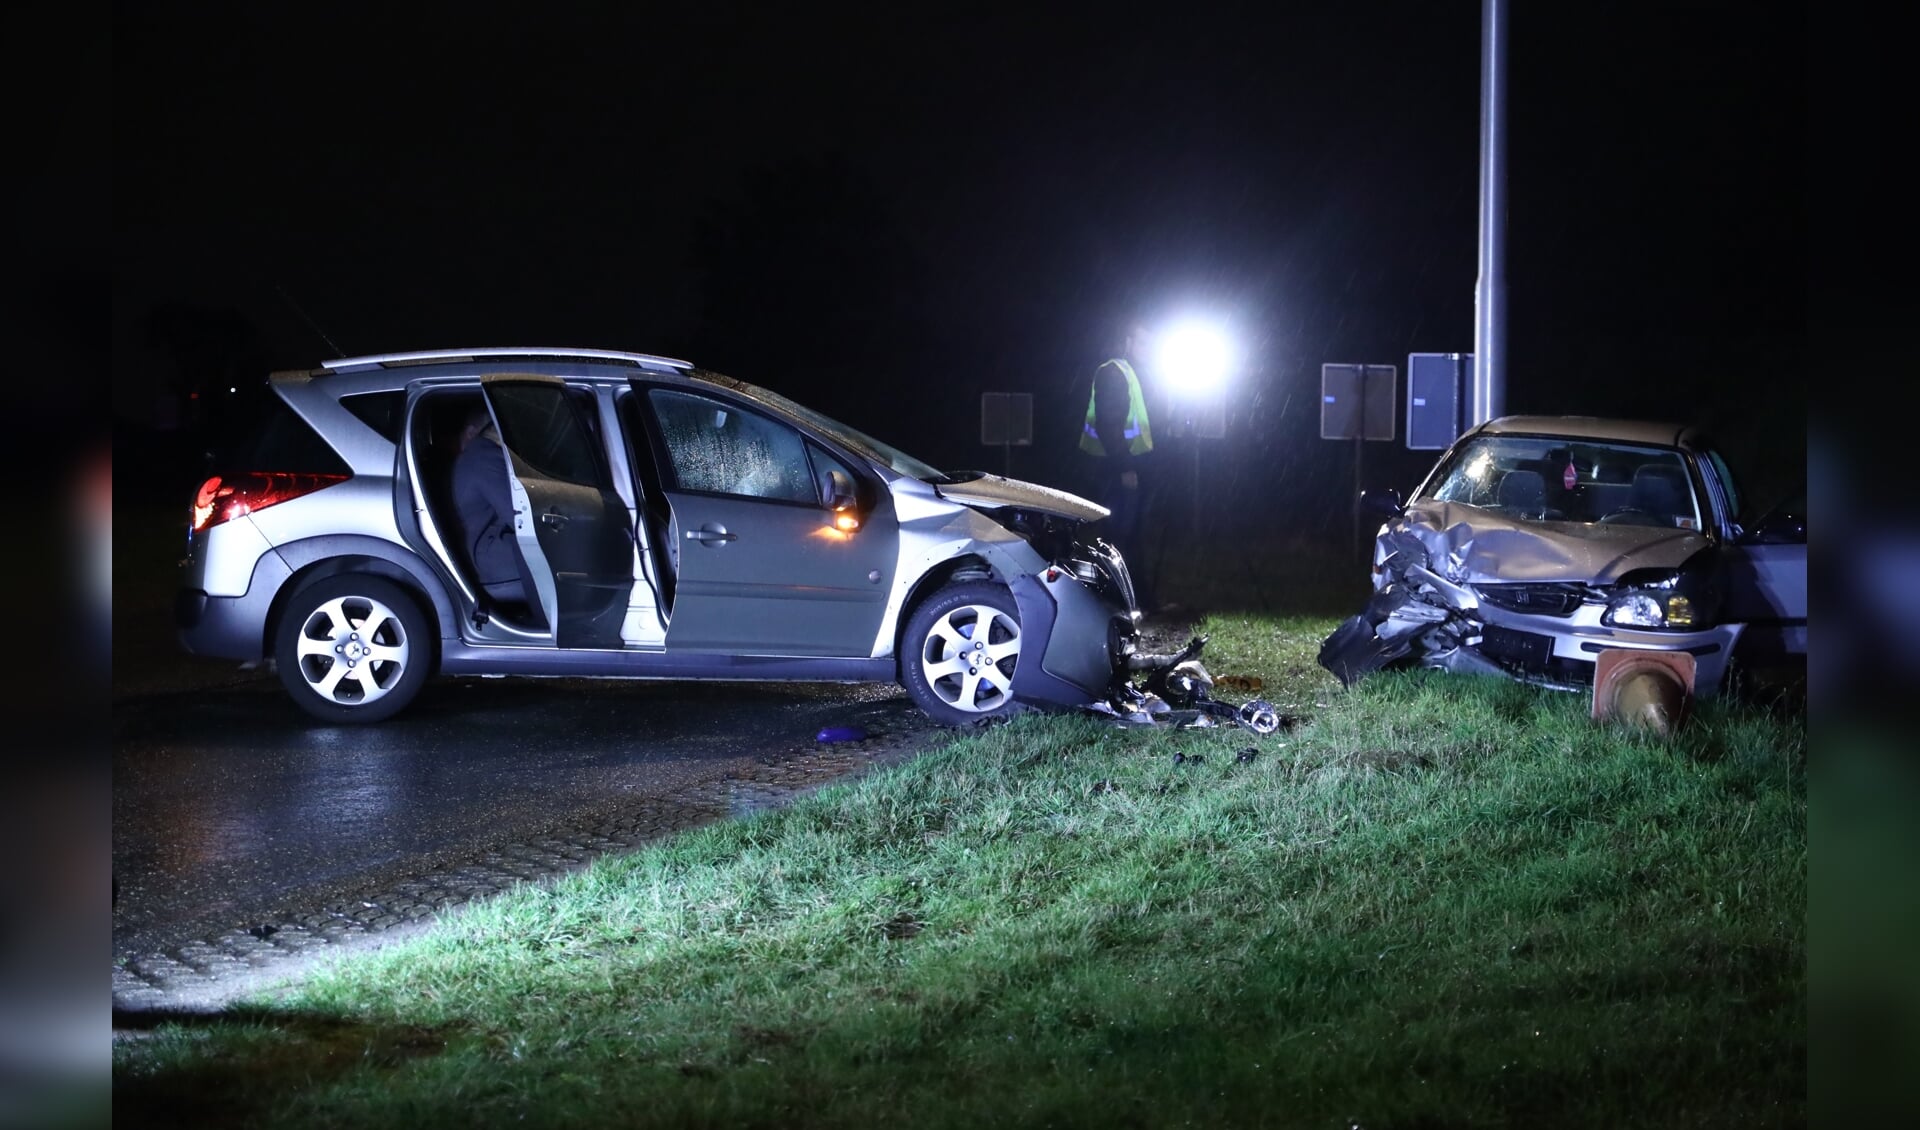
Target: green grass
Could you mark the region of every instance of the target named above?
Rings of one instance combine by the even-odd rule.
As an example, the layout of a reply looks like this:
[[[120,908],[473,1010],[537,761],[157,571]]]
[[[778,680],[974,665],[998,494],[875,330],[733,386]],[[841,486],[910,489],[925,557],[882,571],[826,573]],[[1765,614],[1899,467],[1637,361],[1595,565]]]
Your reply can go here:
[[[905,766],[752,818],[716,825],[466,911],[416,942],[345,964],[283,996],[116,1047],[115,1118],[128,1125],[453,1126],[1429,1126],[1795,1125],[1805,1121],[1806,722],[1734,703],[1704,705],[1671,737],[1590,722],[1585,698],[1433,673],[1382,675],[1343,691],[1312,660],[1334,618],[1210,617],[1209,670],[1260,677],[1263,697],[1305,721],[1287,733],[1119,728],[1090,718],[1034,716],[951,742]]]

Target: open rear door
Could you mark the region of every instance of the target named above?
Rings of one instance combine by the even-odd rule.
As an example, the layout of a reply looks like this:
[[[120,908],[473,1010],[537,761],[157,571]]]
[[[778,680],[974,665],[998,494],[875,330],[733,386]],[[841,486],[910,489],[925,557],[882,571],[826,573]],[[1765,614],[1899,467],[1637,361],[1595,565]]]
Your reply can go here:
[[[506,373],[483,378],[483,388],[502,435],[513,479],[516,534],[548,621],[555,626],[557,646],[575,648],[622,647],[620,631],[633,581],[634,537],[626,506],[614,489],[592,393],[572,388],[556,377]]]

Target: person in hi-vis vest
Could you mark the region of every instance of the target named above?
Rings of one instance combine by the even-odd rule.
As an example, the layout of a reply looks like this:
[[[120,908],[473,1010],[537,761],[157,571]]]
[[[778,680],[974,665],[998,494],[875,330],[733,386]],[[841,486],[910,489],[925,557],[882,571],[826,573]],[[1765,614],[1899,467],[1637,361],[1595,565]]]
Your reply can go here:
[[[1154,470],[1152,423],[1140,375],[1135,367],[1146,346],[1146,332],[1136,326],[1125,334],[1119,354],[1096,367],[1084,408],[1078,443],[1088,496],[1113,512],[1090,531],[1106,538],[1120,550],[1134,579],[1137,599],[1143,611],[1153,606],[1148,594],[1148,563],[1142,539],[1142,521]]]

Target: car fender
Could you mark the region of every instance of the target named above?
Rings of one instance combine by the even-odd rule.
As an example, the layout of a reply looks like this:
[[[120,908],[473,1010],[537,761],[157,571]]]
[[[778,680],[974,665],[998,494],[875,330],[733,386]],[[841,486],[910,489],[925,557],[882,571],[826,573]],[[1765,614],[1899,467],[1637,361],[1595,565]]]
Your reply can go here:
[[[275,612],[270,621],[277,623],[278,611],[284,600],[313,579],[358,570],[385,576],[409,585],[424,595],[437,621],[442,638],[458,637],[458,614],[446,597],[438,574],[419,556],[401,545],[365,535],[329,535],[302,539],[286,543],[275,550],[290,569],[291,576],[275,597]]]

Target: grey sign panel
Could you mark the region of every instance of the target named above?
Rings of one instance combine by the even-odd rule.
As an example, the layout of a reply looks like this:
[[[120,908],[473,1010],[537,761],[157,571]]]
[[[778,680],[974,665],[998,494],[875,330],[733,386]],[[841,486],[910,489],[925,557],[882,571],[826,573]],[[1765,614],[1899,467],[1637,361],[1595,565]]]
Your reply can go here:
[[[1032,444],[1032,395],[1028,393],[987,392],[982,394],[981,407],[981,441],[984,445],[999,446],[1028,446]]]
[[[1391,365],[1325,364],[1322,375],[1321,437],[1327,439],[1390,441],[1395,437],[1397,420],[1396,404],[1397,368]]]
[[[1472,385],[1474,355],[1470,353],[1415,353],[1408,358],[1407,448],[1417,450],[1438,450],[1446,448],[1461,433],[1465,400]]]

